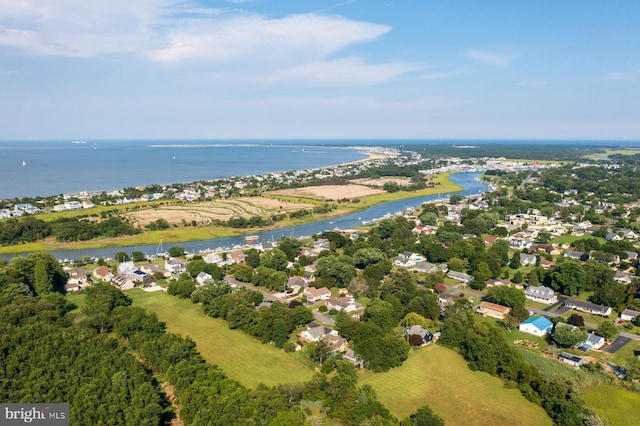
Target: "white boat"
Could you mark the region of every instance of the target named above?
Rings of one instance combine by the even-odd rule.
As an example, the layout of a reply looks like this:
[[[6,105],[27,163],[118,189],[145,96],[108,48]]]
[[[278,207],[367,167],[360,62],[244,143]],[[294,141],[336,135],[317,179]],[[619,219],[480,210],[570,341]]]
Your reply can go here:
[[[249,236],[245,236],[245,242],[248,243],[255,243],[259,240],[259,236],[255,235],[251,235]]]
[[[22,166],[26,166],[26,162],[24,161],[22,161]]]

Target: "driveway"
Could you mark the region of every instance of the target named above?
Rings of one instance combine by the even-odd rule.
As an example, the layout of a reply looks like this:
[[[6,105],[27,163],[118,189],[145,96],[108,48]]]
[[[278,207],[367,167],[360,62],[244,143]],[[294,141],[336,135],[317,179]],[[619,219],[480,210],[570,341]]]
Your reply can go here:
[[[630,341],[632,340],[629,337],[619,336],[613,343],[604,349],[602,350],[605,352],[610,353],[614,353],[620,349]]]

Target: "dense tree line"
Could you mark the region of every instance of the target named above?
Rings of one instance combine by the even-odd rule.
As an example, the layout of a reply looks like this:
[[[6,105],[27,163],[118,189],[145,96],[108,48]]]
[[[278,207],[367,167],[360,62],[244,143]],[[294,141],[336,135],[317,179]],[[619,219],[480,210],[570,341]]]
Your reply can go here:
[[[49,224],[41,220],[35,218],[30,216],[21,219],[13,218],[0,221],[0,244],[5,245],[10,245],[28,242],[34,242],[46,238],[51,235],[52,230]]]
[[[0,245],[10,245],[41,240],[53,235],[60,242],[83,241],[99,237],[112,238],[124,235],[133,235],[141,232],[121,218],[113,216],[101,221],[93,221],[77,218],[61,218],[48,222],[30,216],[20,219],[11,219],[0,221]]]

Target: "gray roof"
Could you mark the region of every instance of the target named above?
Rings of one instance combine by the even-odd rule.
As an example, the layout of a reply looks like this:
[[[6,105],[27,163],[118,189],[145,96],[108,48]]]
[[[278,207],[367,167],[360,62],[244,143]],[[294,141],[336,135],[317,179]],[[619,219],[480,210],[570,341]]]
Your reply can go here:
[[[551,288],[543,286],[530,286],[525,289],[525,294],[530,296],[545,299],[552,299],[554,296],[554,292]]]

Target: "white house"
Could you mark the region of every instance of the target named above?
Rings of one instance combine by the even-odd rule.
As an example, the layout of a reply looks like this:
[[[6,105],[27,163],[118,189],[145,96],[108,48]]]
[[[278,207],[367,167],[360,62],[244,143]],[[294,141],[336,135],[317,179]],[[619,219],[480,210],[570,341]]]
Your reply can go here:
[[[326,301],[331,296],[331,292],[328,288],[324,287],[318,289],[314,287],[306,287],[303,293],[307,298],[308,302]]]
[[[525,294],[526,298],[534,301],[551,305],[557,303],[558,299],[554,292],[551,288],[543,286],[530,286],[525,289]]]
[[[620,318],[625,321],[636,321],[637,316],[640,316],[640,312],[634,310],[628,309],[624,309],[621,314]]]
[[[551,333],[553,327],[553,323],[545,317],[541,316],[535,316],[537,317],[532,317],[526,320],[519,325],[519,330],[523,332],[528,333],[540,337],[546,334]]]

